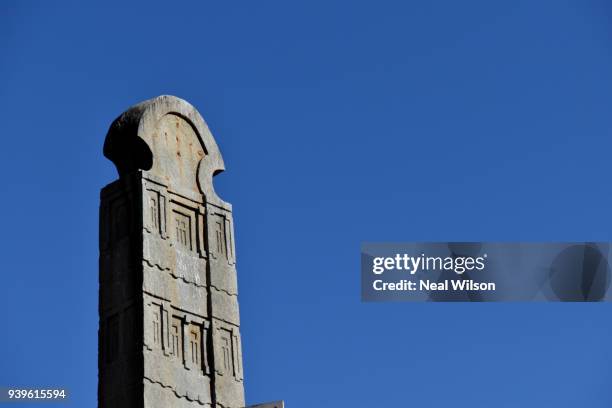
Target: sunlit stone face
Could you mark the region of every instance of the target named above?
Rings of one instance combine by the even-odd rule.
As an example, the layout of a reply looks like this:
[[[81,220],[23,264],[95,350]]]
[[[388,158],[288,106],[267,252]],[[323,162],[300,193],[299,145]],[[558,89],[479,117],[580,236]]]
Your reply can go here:
[[[160,121],[156,131],[152,138],[153,164],[152,173],[162,178],[178,191],[187,190],[198,193],[197,180],[197,174],[198,164],[205,154],[198,136],[193,127],[182,117],[172,114],[166,114]]]

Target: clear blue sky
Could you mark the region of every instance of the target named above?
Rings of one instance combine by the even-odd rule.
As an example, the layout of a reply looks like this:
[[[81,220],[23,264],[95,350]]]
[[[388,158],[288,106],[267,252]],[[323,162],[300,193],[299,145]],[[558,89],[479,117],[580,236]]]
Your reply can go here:
[[[608,304],[365,304],[360,302],[359,251],[361,241],[476,240],[612,240],[612,201],[610,153],[612,146],[612,7],[604,1],[377,1],[137,2],[4,1],[0,2],[0,165],[1,183],[0,385],[57,385],[73,390],[73,407],[96,407],[97,362],[98,218],[99,189],[116,178],[114,166],[102,156],[103,139],[110,122],[130,105],[160,94],[175,94],[195,104],[207,121],[224,155],[228,171],[215,180],[218,194],[234,204],[247,402],[252,403],[284,398],[289,408],[364,407],[612,407],[612,307]]]

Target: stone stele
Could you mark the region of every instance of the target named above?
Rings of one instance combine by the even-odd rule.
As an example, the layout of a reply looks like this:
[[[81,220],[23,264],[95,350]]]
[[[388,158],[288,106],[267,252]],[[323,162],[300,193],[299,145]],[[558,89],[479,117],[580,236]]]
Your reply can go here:
[[[184,100],[171,96],[161,96],[133,106],[117,118],[110,127],[104,143],[104,155],[114,163],[120,178],[102,189],[100,210],[99,305],[99,367],[98,408],[193,408],[198,407],[241,408],[245,406],[232,205],[217,197],[212,184],[213,176],[224,170],[224,162],[214,138],[198,111]],[[280,401],[266,406],[284,406]]]

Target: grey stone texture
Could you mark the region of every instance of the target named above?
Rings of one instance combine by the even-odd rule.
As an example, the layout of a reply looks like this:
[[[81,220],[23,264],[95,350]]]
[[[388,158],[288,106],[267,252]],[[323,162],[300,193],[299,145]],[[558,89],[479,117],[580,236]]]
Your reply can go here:
[[[216,196],[212,182],[213,176],[224,170],[224,163],[214,138],[197,110],[184,100],[171,96],[161,96],[131,107],[112,123],[105,140],[104,155],[116,165],[120,178],[101,190],[99,281],[99,371],[98,408],[189,408],[198,407],[244,408],[243,373],[232,211],[232,206]]]
[[[249,406],[248,408],[284,408],[284,401],[274,401],[276,402],[272,402],[254,405]]]

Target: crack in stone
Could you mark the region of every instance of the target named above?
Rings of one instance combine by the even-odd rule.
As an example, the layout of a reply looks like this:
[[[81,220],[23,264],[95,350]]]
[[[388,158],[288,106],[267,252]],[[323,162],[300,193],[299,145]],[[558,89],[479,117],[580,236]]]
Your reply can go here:
[[[176,275],[173,273],[171,268],[166,268],[156,263],[153,263],[144,257],[143,260],[149,267],[156,268],[162,272],[167,271],[169,272],[169,275],[176,279],[181,280],[186,283],[193,285],[197,287],[206,288],[206,285],[201,285],[195,282],[186,279],[185,277]],[[219,288],[212,284],[208,285],[218,291],[223,292],[229,296],[237,297],[237,294],[231,293],[225,289]]]
[[[157,384],[163,388],[168,389],[169,389],[179,398],[183,398],[191,402],[195,402],[200,405],[212,407],[212,405],[208,403],[203,402],[198,399],[192,399],[190,398],[186,395],[182,395],[177,392],[175,388],[170,385],[163,384],[162,382],[152,379],[146,376],[143,376],[143,378],[153,384]]]

